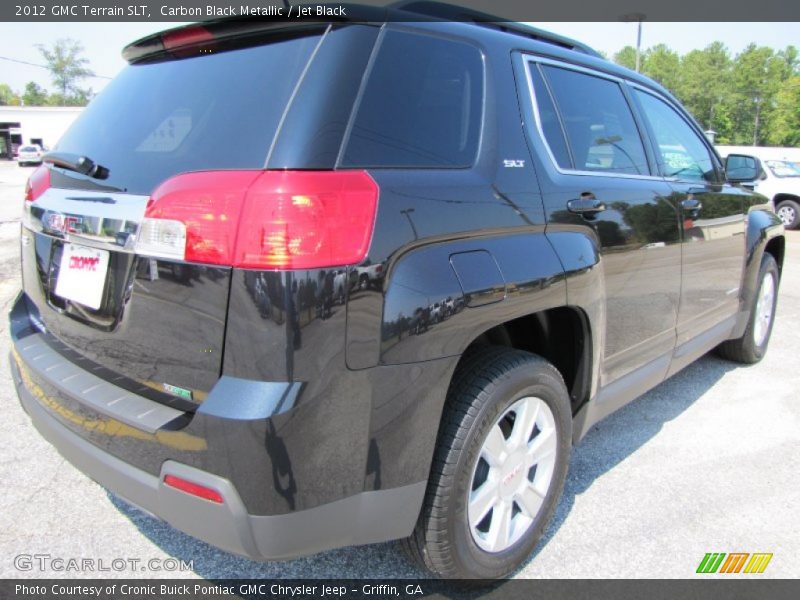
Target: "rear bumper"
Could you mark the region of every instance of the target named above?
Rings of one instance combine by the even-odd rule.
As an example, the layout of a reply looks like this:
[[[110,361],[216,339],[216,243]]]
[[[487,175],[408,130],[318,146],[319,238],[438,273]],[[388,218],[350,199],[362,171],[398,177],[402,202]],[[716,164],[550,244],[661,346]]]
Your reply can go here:
[[[11,313],[13,347],[11,358],[11,371],[21,403],[37,430],[73,465],[104,487],[144,510],[163,519],[181,531],[228,551],[258,560],[288,559],[338,547],[378,542],[408,536],[413,529],[426,487],[425,481],[399,487],[361,492],[311,508],[275,515],[249,514],[240,493],[230,479],[169,457],[161,461],[157,473],[142,469],[79,434],[74,425],[76,419],[90,420],[95,429],[127,428],[130,437],[153,439],[181,432],[168,429],[175,426],[171,413],[158,403],[118,388],[104,390],[108,396],[119,395],[123,401],[104,404],[86,394],[79,398],[70,382],[81,381],[86,385],[92,375],[46,347],[41,338],[29,325],[21,296]],[[164,484],[165,475],[174,475],[218,491],[225,502],[218,503],[192,496]],[[251,428],[251,420],[236,420],[241,429],[239,435],[246,436]],[[116,454],[126,445],[114,438]],[[264,472],[262,485],[271,485],[271,477]],[[217,457],[223,462],[232,462],[233,456]],[[112,384],[104,382],[105,388],[115,388]]]

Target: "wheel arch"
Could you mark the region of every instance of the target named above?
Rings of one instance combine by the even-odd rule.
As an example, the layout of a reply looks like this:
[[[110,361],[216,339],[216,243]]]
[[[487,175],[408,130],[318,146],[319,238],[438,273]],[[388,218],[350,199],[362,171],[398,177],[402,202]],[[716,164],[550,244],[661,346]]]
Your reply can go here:
[[[781,274],[785,253],[785,244],[784,227],[778,216],[773,211],[760,208],[751,208],[748,214],[746,237],[746,252],[740,294],[740,305],[736,325],[730,337],[734,339],[741,337],[746,329],[750,313],[758,288],[758,276],[762,258],[765,252],[771,254],[778,264],[779,272]]]
[[[592,333],[590,320],[586,312],[580,307],[565,305],[539,311],[499,323],[485,330],[471,340],[462,355],[462,361],[471,353],[485,346],[502,346],[526,351],[542,357],[552,364],[560,373],[569,393],[573,415],[588,400],[591,388],[592,358]]]

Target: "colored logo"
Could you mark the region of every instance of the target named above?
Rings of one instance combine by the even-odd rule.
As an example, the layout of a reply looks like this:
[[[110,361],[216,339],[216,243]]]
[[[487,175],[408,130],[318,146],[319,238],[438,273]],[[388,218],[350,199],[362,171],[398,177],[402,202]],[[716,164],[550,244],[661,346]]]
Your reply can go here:
[[[708,574],[720,573],[723,574],[736,574],[740,573],[753,574],[759,574],[764,572],[773,556],[773,553],[706,553],[696,570],[697,573]]]
[[[82,218],[75,216],[66,216],[60,213],[49,213],[47,217],[47,227],[52,231],[63,233],[79,233],[79,227],[82,222]]]

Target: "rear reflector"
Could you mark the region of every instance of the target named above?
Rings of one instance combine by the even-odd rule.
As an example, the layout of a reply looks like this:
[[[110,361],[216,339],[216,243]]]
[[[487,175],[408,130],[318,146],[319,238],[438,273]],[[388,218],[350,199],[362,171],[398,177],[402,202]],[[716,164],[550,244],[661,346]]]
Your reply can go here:
[[[220,504],[224,503],[224,499],[218,491],[201,485],[172,475],[166,475],[164,478],[164,483],[169,486],[194,496]]]
[[[26,202],[33,202],[47,190],[50,186],[50,169],[44,165],[40,165],[30,176],[26,183],[25,190],[25,194],[24,198]]]
[[[357,264],[366,256],[373,230],[379,188],[366,171],[218,171],[182,174],[167,180],[155,190],[147,208],[137,244],[137,252],[144,255],[237,267],[282,270],[320,268]]]

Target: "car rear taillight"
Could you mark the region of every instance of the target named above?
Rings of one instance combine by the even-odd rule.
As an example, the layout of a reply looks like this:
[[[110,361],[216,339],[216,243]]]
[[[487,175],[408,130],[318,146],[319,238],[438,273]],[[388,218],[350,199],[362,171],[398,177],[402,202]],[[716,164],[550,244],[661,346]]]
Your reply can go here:
[[[26,183],[24,199],[26,203],[35,201],[40,196],[50,187],[50,169],[43,165],[41,165],[32,173]]]
[[[222,495],[216,490],[184,479],[173,475],[166,475],[164,478],[164,483],[169,486],[194,496],[220,504],[225,503]]]
[[[145,255],[237,267],[281,270],[319,268],[360,263],[364,259],[372,236],[379,188],[366,171],[218,171],[182,174],[168,180],[157,188],[148,204],[137,243],[137,253]]]
[[[165,50],[169,51],[175,56],[179,58],[185,58],[200,53],[209,53],[213,51],[215,38],[211,32],[202,26],[191,26],[185,28],[169,31],[161,35],[162,44]]]

